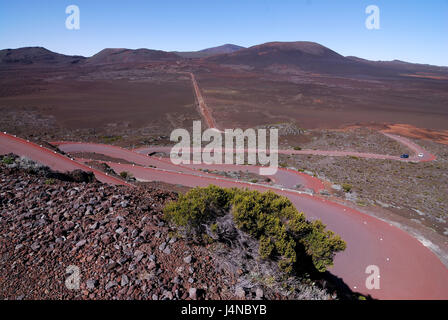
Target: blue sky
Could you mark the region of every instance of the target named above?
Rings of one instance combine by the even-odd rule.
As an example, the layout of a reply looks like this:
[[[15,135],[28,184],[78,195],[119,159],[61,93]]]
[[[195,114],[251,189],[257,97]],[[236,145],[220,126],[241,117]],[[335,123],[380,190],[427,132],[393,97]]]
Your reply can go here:
[[[279,0],[167,0],[163,1],[145,0],[110,1],[98,0],[0,0],[0,49],[28,46],[42,46],[56,52],[89,56],[107,47],[124,48],[149,48],[171,51],[178,50],[185,51],[196,50],[228,43],[250,46],[270,41],[292,41],[305,40],[318,42],[344,55],[352,55],[374,60],[388,60],[397,59],[414,62],[448,66],[448,0]],[[65,8],[71,4],[79,5],[81,30],[66,30],[65,25]],[[366,7],[373,4],[380,7],[381,30],[369,30],[365,27]]]

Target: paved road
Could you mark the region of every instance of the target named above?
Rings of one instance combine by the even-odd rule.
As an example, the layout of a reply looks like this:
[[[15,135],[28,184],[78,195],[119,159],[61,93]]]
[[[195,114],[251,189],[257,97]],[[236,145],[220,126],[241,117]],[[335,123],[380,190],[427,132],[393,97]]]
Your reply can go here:
[[[404,299],[427,298],[441,299],[448,298],[448,270],[433,253],[414,238],[397,228],[363,213],[320,198],[300,193],[287,189],[302,177],[291,170],[279,170],[275,178],[277,183],[284,184],[284,188],[243,182],[199,172],[195,169],[243,170],[257,171],[257,167],[230,165],[185,165],[181,167],[166,163],[167,159],[157,159],[140,154],[138,159],[134,152],[115,147],[81,143],[63,143],[58,147],[67,152],[95,151],[119,158],[127,159],[142,165],[155,165],[157,168],[146,168],[141,166],[113,163],[108,163],[116,172],[129,171],[137,178],[144,181],[158,181],[189,186],[205,186],[213,184],[225,187],[245,187],[262,191],[271,190],[290,198],[296,207],[312,219],[321,219],[332,230],[341,235],[348,244],[347,251],[337,255],[332,273],[342,278],[354,290],[379,298],[388,299],[397,298]],[[366,289],[365,284],[366,277],[365,270],[368,265],[376,265],[380,267],[381,275],[381,289],[372,291]],[[318,184],[315,178],[309,176],[310,180],[299,180],[307,187],[317,191],[323,188],[323,184]],[[167,151],[155,147],[149,151]],[[158,165],[153,161],[158,161]]]
[[[163,158],[149,157],[141,153],[137,153],[132,151],[114,146],[99,144],[72,142],[53,142],[53,144],[58,145],[61,150],[68,153],[93,152],[102,154],[117,159],[123,159],[141,166],[155,166],[156,168],[170,170],[178,172],[184,172],[194,174],[199,174],[198,169],[203,169],[223,171],[243,171],[258,174],[260,167],[256,166],[226,165],[208,165],[204,164],[196,165],[192,164],[188,165],[174,165],[169,159]],[[292,170],[280,168],[275,175],[269,177],[276,183],[292,189],[298,185],[316,192],[324,188],[322,182],[318,179],[302,173]],[[221,176],[204,172],[199,172],[204,176],[221,177]]]
[[[332,230],[341,235],[347,243],[347,249],[335,257],[335,265],[330,271],[341,279],[355,291],[382,299],[448,299],[448,270],[434,254],[417,240],[405,232],[387,223],[361,212],[327,200],[285,188],[242,182],[200,172],[191,166],[175,166],[166,159],[158,159],[120,148],[103,145],[80,143],[60,143],[59,147],[66,152],[94,152],[126,160],[135,164],[108,163],[116,172],[129,171],[139,180],[159,181],[190,186],[205,186],[213,184],[225,187],[245,187],[262,191],[270,190],[288,197],[298,209],[305,212],[309,219],[320,219]],[[34,160],[44,163],[58,170],[69,170],[73,167],[81,169],[82,165],[63,156],[22,140],[6,135],[0,135],[0,153],[12,152],[30,157]],[[365,285],[366,277],[365,268],[371,264],[380,267],[380,290],[368,290]],[[290,183],[290,179],[296,179],[317,190],[322,186],[312,184],[317,182],[313,179],[307,180],[300,175],[286,170],[279,170],[280,174],[274,178],[283,183]],[[248,166],[231,166],[231,170],[237,169],[246,170]],[[95,171],[96,176],[102,174]],[[227,168],[219,166],[222,170]]]
[[[386,136],[408,147],[412,152],[409,158],[403,159],[398,156],[370,153],[346,151],[328,150],[313,150],[307,149],[301,150],[279,149],[278,154],[295,155],[316,155],[323,156],[342,157],[351,156],[361,158],[371,159],[392,160],[406,162],[425,162],[432,161],[436,159],[435,155],[431,154],[423,148],[404,137],[381,132]],[[169,155],[171,151],[171,147],[163,146],[150,146],[135,149],[134,151],[142,154],[159,153],[165,153]],[[227,151],[242,151],[246,152],[251,151],[257,151],[250,149],[241,150],[239,149],[222,149],[220,150],[223,154]],[[199,149],[191,148],[190,152],[200,152],[204,149]],[[423,154],[423,157],[418,157],[418,154]],[[189,150],[185,150],[187,153]]]
[[[140,180],[153,181],[162,181],[174,184],[180,184],[193,187],[198,186],[218,185],[224,187],[241,187],[262,191],[272,190],[278,194],[287,196],[299,210],[304,211],[309,219],[321,219],[332,230],[341,235],[347,243],[347,250],[337,255],[335,259],[335,266],[329,271],[340,278],[355,291],[370,295],[382,299],[448,299],[448,270],[432,252],[426,248],[418,241],[405,232],[389,224],[353,209],[344,206],[321,198],[299,193],[285,188],[276,188],[218,177],[200,176],[187,173],[154,168],[149,168],[108,162],[115,171],[128,171]],[[367,290],[365,284],[367,276],[364,271],[368,265],[377,265],[380,269],[380,290]]]
[[[54,170],[62,172],[72,171],[78,169],[85,171],[89,171],[93,172],[98,180],[104,183],[116,185],[122,185],[124,184],[130,186],[129,184],[124,183],[124,181],[107,175],[101,171],[93,169],[87,166],[72,160],[71,159],[60,154],[27,141],[4,133],[0,133],[0,154],[6,154],[13,153],[17,155],[26,157],[40,163],[48,166]]]

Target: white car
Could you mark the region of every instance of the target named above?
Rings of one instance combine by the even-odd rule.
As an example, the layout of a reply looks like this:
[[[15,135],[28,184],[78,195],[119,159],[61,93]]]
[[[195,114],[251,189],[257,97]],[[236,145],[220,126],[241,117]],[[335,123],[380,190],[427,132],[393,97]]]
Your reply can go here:
[[[424,154],[423,153],[419,153],[418,156],[419,158],[423,158],[424,156]]]

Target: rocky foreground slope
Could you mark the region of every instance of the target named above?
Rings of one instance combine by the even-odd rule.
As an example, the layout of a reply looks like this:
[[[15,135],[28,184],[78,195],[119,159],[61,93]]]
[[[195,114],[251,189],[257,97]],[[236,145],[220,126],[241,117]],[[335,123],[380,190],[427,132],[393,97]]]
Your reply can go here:
[[[11,157],[0,157],[0,299],[235,299],[268,299],[303,298],[326,299],[332,296],[312,285],[299,285],[299,291],[289,293],[249,281],[250,270],[239,269],[237,273],[220,268],[209,249],[177,239],[174,231],[163,220],[162,209],[168,201],[178,198],[176,194],[155,189],[116,187],[95,182],[72,182],[71,176],[56,176],[48,169],[22,159]],[[73,266],[79,270],[80,280],[79,290],[66,287],[66,279],[73,279]],[[245,287],[240,283],[244,277]]]

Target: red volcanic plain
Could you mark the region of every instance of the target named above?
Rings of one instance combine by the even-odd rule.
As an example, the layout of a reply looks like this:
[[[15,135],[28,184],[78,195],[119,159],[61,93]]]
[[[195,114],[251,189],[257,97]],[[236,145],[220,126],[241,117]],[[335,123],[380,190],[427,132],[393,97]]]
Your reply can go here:
[[[39,47],[0,51],[0,129],[26,138],[50,141],[67,141],[56,143],[62,151],[70,153],[95,153],[115,159],[125,159],[126,163],[106,162],[116,172],[127,171],[140,181],[158,181],[192,187],[213,184],[225,187],[241,187],[265,191],[270,190],[287,197],[311,219],[320,219],[347,242],[347,250],[337,255],[331,272],[340,278],[354,291],[382,299],[448,299],[448,269],[426,245],[399,228],[366,213],[318,195],[325,185],[318,179],[292,170],[282,169],[272,178],[275,184],[245,182],[201,171],[205,168],[227,171],[256,171],[257,167],[229,165],[217,166],[174,165],[168,159],[149,157],[146,153],[167,151],[166,147],[158,146],[133,151],[107,144],[70,141],[96,141],[119,142],[130,147],[136,140],[139,146],[166,140],[173,128],[191,128],[193,120],[201,119],[210,128],[247,128],[283,123],[293,123],[304,128],[343,128],[349,126],[380,126],[386,135],[413,151],[408,160],[386,154],[320,150],[280,150],[281,154],[294,155],[298,154],[338,157],[349,156],[374,160],[426,162],[437,161],[435,156],[404,136],[446,143],[448,126],[448,68],[405,63],[400,61],[378,62],[343,56],[324,46],[310,42],[274,42],[248,48],[226,47],[191,56],[154,50],[105,49],[91,58],[63,56]],[[30,158],[60,171],[79,169],[93,171],[99,180],[111,184],[128,184],[123,181],[86,166],[87,159],[72,159],[8,134],[0,134],[0,154],[13,153]],[[373,264],[381,269],[381,288],[373,292],[365,288],[366,268]],[[292,190],[298,183],[317,193]]]

